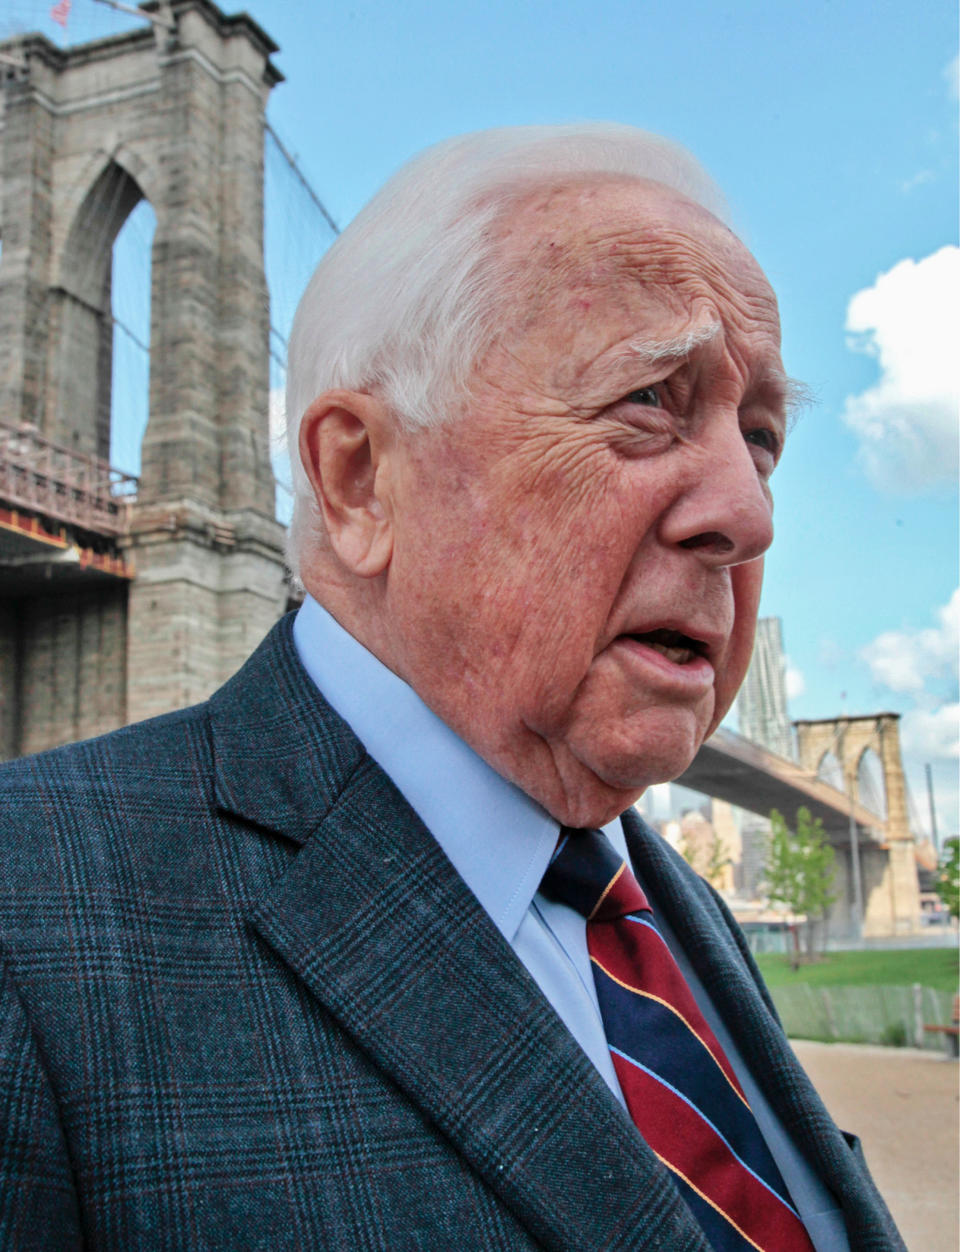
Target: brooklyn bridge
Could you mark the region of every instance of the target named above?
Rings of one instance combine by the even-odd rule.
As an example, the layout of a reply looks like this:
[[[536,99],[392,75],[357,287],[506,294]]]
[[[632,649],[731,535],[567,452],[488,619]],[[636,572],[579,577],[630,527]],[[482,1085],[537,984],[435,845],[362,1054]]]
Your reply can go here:
[[[270,36],[246,14],[227,15],[208,0],[151,1],[137,30],[61,49],[40,35],[25,35],[0,47],[0,758],[33,752],[202,700],[237,668],[294,598],[285,579],[282,524],[270,444],[271,397],[282,393],[285,344],[296,293],[336,230],[330,216],[266,121],[267,97],[281,81]],[[704,746],[680,783],[760,815],[806,807],[821,820],[837,852],[841,895],[862,900],[864,934],[910,933],[919,926],[917,878],[895,713],[797,724],[797,762],[721,728]],[[138,329],[121,314],[117,244],[147,212],[153,233],[143,242],[149,322]],[[138,371],[149,379],[135,469],[115,467],[129,378]],[[264,223],[265,179],[285,180],[286,220]],[[881,765],[881,804],[862,787],[865,753]],[[290,259],[291,239],[311,241],[302,257]]]

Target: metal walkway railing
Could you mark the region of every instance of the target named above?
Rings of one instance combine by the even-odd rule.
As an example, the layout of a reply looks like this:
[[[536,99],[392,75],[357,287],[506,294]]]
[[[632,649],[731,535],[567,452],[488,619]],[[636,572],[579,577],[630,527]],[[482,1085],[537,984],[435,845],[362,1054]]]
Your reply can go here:
[[[130,506],[136,495],[139,479],[112,468],[107,461],[66,448],[47,439],[33,426],[13,427],[0,423],[0,503],[11,505],[99,534],[117,536],[128,530]]]

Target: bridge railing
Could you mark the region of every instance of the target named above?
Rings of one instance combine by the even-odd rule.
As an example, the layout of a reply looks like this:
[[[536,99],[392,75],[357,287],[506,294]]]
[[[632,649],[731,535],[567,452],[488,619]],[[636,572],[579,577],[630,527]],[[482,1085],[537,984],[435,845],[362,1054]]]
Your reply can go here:
[[[27,425],[15,427],[0,423],[0,501],[96,533],[114,536],[124,533],[128,527],[130,506],[136,496],[138,479],[113,468],[102,459],[73,450],[47,439],[34,427]]]

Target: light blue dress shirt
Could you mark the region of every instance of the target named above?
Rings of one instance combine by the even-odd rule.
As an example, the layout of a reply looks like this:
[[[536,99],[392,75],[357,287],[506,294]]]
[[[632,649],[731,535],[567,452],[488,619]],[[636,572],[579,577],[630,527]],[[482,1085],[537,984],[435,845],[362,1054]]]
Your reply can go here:
[[[573,910],[539,895],[537,890],[558,839],[560,824],[517,787],[500,776],[422,702],[418,694],[351,636],[309,595],[299,610],[293,626],[294,643],[304,667],[331,707],[342,717],[420,817],[621,1104],[625,1104],[606,1043],[587,949],[585,920]],[[848,1244],[836,1203],[790,1141],[757,1086],[675,936],[659,917],[659,927],[686,977],[697,1002],[730,1059],[818,1252],[847,1252]],[[619,817],[603,830],[625,860],[628,854]],[[656,914],[655,892],[645,881],[642,885]]]

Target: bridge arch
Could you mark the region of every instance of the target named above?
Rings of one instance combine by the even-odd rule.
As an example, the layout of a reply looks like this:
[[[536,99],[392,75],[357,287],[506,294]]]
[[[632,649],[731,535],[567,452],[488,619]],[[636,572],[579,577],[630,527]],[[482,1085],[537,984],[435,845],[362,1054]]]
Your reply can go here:
[[[165,0],[138,28],[90,44],[60,48],[38,33],[17,38],[16,51],[25,68],[0,79],[0,174],[3,263],[0,269],[0,426],[5,448],[18,438],[57,466],[67,496],[80,478],[108,497],[117,478],[107,462],[110,447],[113,245],[137,205],[147,199],[157,217],[151,252],[149,404],[136,502],[124,510],[125,528],[102,534],[91,524],[35,515],[52,541],[36,558],[54,578],[32,582],[9,614],[0,605],[0,684],[9,672],[23,675],[16,700],[0,707],[0,757],[38,750],[203,699],[238,667],[285,606],[282,528],[275,521],[268,432],[269,314],[263,259],[263,154],[266,100],[281,76],[270,60],[277,46],[247,14],[228,16],[210,0]],[[72,551],[104,556],[97,578],[80,576],[78,561],[54,560]],[[33,507],[13,498],[0,500],[7,510]]]
[[[883,816],[883,845],[861,845],[858,851],[861,861],[865,909],[862,933],[877,935],[914,932],[919,929],[919,892],[914,853],[914,842],[908,820],[905,783],[899,735],[899,713],[883,712],[871,715],[795,722],[800,763],[806,768],[819,773],[823,762],[832,756],[839,764],[842,789],[848,796]],[[840,862],[844,890],[853,882],[853,852],[848,848]]]
[[[839,791],[844,791],[844,785],[843,770],[839,760],[832,750],[827,750],[822,755],[816,769],[816,777]]]
[[[59,266],[59,279],[50,289],[50,335],[48,373],[48,400],[44,432],[55,441],[105,460],[109,460],[114,326],[112,313],[113,247],[119,232],[145,194],[135,179],[117,161],[106,159],[76,210],[67,231]]]
[[[861,803],[886,819],[887,815],[886,789],[883,764],[875,748],[868,744],[861,752],[857,763],[856,784],[856,797]]]

